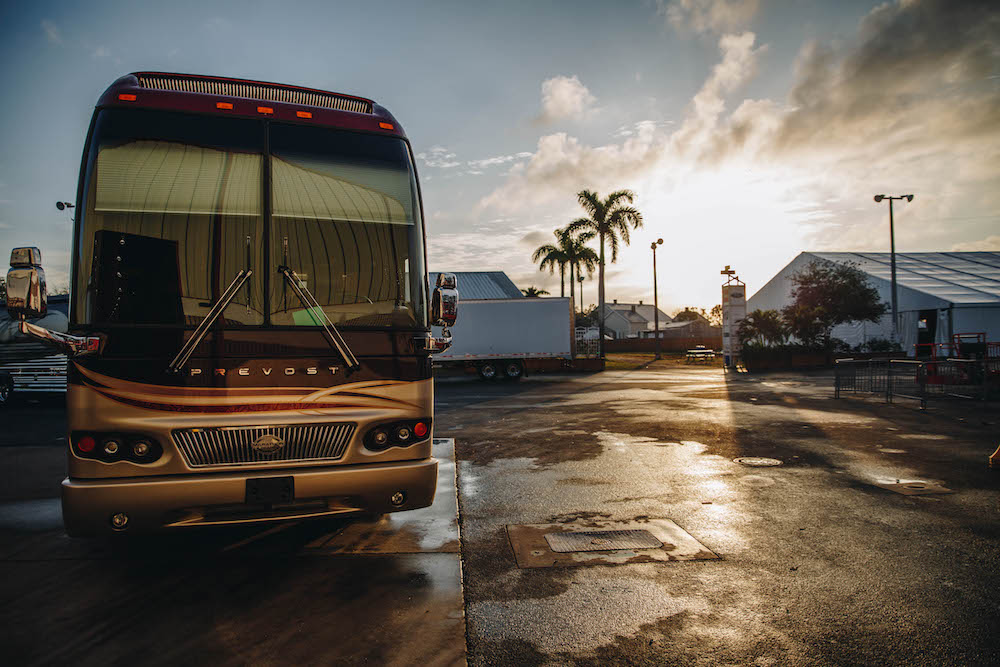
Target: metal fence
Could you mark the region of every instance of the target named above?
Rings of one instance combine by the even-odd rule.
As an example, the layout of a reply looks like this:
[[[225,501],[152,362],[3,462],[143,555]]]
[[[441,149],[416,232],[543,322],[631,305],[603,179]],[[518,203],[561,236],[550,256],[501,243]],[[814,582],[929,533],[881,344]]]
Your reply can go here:
[[[991,392],[1000,388],[1000,357],[982,359],[944,359],[928,361],[894,359],[870,360],[838,359],[835,365],[835,397],[840,398],[842,394],[882,394],[890,404],[894,398],[907,398],[920,401],[921,408],[926,407],[928,399],[956,399],[987,400]]]

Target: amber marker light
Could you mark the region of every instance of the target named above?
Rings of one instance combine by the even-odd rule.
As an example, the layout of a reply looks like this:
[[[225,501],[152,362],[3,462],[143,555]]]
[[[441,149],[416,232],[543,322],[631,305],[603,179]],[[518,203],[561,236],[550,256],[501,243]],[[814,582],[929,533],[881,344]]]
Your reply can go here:
[[[137,98],[135,94],[130,94],[122,93],[118,95],[118,99],[122,101],[136,101]]]
[[[216,102],[216,109],[227,110],[233,110],[234,107],[232,103],[222,102]]]
[[[311,112],[303,111],[296,111],[296,113],[297,117],[307,119],[311,119],[313,115]]]
[[[273,108],[264,106],[258,106],[257,111],[262,114],[273,114],[274,112]]]
[[[388,130],[392,130],[394,129],[394,125],[390,123],[382,122],[380,122],[379,125],[380,128]]]

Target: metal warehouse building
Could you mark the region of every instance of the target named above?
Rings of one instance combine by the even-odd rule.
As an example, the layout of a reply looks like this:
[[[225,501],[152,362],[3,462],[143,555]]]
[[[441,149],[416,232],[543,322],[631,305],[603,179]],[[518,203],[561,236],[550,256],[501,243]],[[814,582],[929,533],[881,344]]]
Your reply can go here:
[[[898,306],[900,323],[900,343],[910,356],[914,356],[916,344],[951,342],[953,334],[985,334],[987,341],[1000,341],[1000,252],[926,252],[926,253],[896,253]],[[802,252],[748,300],[747,310],[780,310],[791,302],[792,276],[814,261],[852,263],[865,272],[885,303],[891,303],[890,253]],[[891,338],[891,313],[877,323],[848,323],[834,328],[832,335],[854,346],[875,338]]]

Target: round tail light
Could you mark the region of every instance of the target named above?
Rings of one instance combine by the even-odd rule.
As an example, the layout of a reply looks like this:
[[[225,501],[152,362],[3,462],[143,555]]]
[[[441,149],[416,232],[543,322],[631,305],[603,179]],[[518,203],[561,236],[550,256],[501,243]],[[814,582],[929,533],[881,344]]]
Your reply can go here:
[[[423,422],[419,422],[414,426],[413,431],[414,435],[419,438],[422,438],[427,435],[428,431],[428,426]]]
[[[96,442],[94,438],[90,436],[84,436],[78,440],[76,446],[79,451],[85,453],[89,453],[93,451],[96,446]]]

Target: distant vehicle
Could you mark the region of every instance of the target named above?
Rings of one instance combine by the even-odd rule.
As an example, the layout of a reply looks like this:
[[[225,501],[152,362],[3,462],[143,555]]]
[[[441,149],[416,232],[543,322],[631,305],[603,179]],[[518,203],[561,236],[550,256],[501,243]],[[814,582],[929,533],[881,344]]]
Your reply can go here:
[[[0,407],[6,405],[16,394],[65,393],[67,386],[67,356],[18,331],[18,322],[11,319],[5,310],[0,310]],[[69,295],[53,295],[48,298],[48,311],[45,317],[32,320],[34,324],[61,332],[67,332]],[[5,293],[2,297],[5,306]]]
[[[435,494],[438,463],[432,458],[433,392],[430,355],[448,345],[448,332],[434,339],[430,324],[454,324],[458,297],[453,274],[442,275],[429,295],[421,201],[410,143],[394,117],[372,100],[295,86],[196,75],[138,72],[119,78],[100,96],[87,134],[75,207],[68,334],[30,321],[47,313],[44,274],[37,248],[15,248],[7,281],[7,308],[21,331],[68,353],[68,477],[62,483],[63,519],[71,536],[409,510],[431,505]]]
[[[453,328],[455,343],[449,348],[434,357],[435,365],[474,369],[483,380],[519,380],[533,370],[553,369],[560,368],[572,361],[572,317],[569,298],[533,298],[462,300],[462,317]]]

